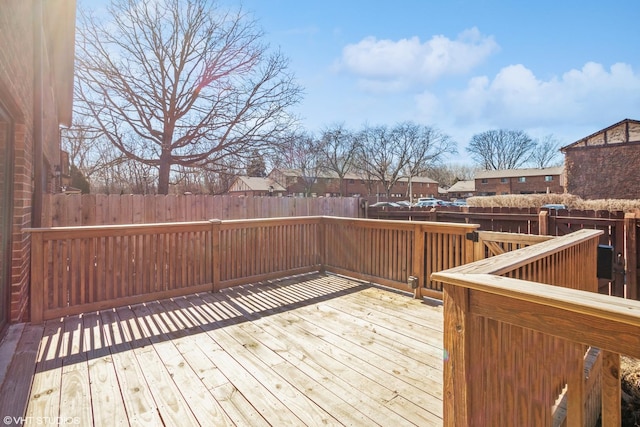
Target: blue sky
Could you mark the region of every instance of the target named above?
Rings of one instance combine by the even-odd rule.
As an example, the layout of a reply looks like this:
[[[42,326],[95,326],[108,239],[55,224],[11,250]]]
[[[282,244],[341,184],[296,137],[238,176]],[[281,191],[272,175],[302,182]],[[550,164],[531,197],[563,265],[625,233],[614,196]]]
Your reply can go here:
[[[563,146],[625,118],[640,119],[640,9],[636,1],[539,1],[531,2],[486,0],[466,1],[399,0],[395,1],[321,0],[222,0],[223,5],[241,6],[258,20],[265,32],[264,41],[283,52],[305,93],[304,98],[296,110],[307,130],[317,132],[325,126],[340,122],[357,131],[364,125],[393,124],[406,120],[436,127],[457,140],[461,159],[466,157],[464,148],[473,134],[499,128],[524,130],[535,138],[553,134]]]

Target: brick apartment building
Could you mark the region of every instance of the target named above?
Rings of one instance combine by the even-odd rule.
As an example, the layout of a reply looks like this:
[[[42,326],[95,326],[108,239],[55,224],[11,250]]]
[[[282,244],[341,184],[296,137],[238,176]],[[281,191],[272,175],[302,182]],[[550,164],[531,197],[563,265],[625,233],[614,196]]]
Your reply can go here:
[[[562,148],[561,150],[565,155],[565,165],[568,192],[586,199],[640,199],[640,174],[637,169],[640,164],[640,120],[625,119]]]
[[[475,191],[478,196],[517,194],[558,193],[564,193],[564,187],[563,166],[558,167],[522,169],[500,170],[494,170],[478,172],[475,176]]]
[[[346,197],[386,198],[386,193],[381,183],[377,180],[367,180],[358,175],[350,173],[346,175],[342,183],[342,191],[340,191],[340,180],[335,173],[329,172],[319,174],[315,177],[305,178],[299,170],[287,169],[274,169],[267,178],[277,183],[286,189],[284,195],[295,196],[304,196],[308,193],[312,196],[337,196],[341,194]],[[415,198],[422,197],[438,197],[438,182],[426,177],[412,177],[411,190]],[[407,178],[402,178],[391,188],[391,200],[403,200],[409,198],[409,183]]]
[[[0,335],[8,322],[28,320],[30,249],[30,236],[22,229],[39,225],[42,208],[42,194],[60,187],[61,158],[60,145],[60,125],[70,125],[73,88],[73,73],[76,0],[2,0],[0,16],[0,193],[0,302]]]

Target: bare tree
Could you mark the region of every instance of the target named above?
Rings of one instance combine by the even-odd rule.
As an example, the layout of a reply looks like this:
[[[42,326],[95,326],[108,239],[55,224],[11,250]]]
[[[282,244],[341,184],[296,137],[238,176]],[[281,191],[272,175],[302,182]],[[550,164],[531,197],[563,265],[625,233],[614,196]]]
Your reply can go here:
[[[358,158],[356,163],[359,167],[361,176],[367,176],[376,180],[381,184],[388,200],[390,197],[390,191],[397,181],[404,176],[403,172],[409,160],[409,154],[406,141],[398,138],[393,131],[386,126],[379,126],[375,127],[367,127],[358,134],[359,143]]]
[[[524,131],[504,130],[500,130],[492,130],[477,134],[473,136],[467,148],[473,160],[485,170],[495,170],[514,169],[519,167],[526,163],[530,160],[532,153],[536,146],[536,142],[529,137]]]
[[[178,170],[174,173],[176,182],[173,188],[178,194],[211,194],[211,195],[227,193],[233,181],[237,176],[237,168],[235,167],[236,161],[227,159],[231,165],[225,169],[219,164],[215,172],[200,168],[178,167]]]
[[[106,23],[82,10],[79,14],[76,50],[76,99],[82,114],[93,119],[95,127],[129,159],[158,169],[158,193],[168,193],[172,167],[200,167],[212,170],[225,167],[223,160],[230,155],[246,159],[254,149],[271,149],[293,120],[286,110],[299,100],[300,90],[287,70],[287,60],[278,52],[270,54],[267,47],[260,42],[262,34],[254,21],[241,11],[233,12],[224,11],[214,0],[158,0],[151,2],[132,0],[114,0],[108,8],[110,20]]]
[[[534,167],[541,168],[556,166],[561,164],[560,155],[560,142],[551,134],[542,138],[542,140],[538,141],[535,148],[532,152],[531,161]]]
[[[344,180],[346,175],[354,169],[354,160],[356,156],[358,148],[358,140],[354,133],[345,128],[343,124],[337,124],[330,127],[325,128],[322,133],[322,147],[325,160],[325,165],[327,170],[335,172],[339,179],[339,195],[344,196]]]
[[[431,167],[428,170],[426,175],[435,180],[442,186],[449,187],[459,181],[473,180],[475,175],[479,168],[468,165],[452,163],[453,164],[442,164]]]
[[[367,127],[358,134],[359,143],[358,148],[358,154],[355,165],[360,176],[370,181],[380,181],[388,199],[391,190],[398,180],[405,177],[409,179],[409,187],[412,177],[421,176],[432,167],[440,163],[446,155],[456,153],[456,144],[450,137],[431,127],[416,124],[412,122],[397,123],[392,129],[385,126]]]
[[[407,152],[407,159],[404,174],[408,179],[408,192],[411,202],[413,197],[412,186],[412,177],[421,176],[430,169],[441,163],[446,155],[457,153],[456,143],[447,135],[432,127],[420,125],[412,122],[405,122],[397,125],[393,128],[392,137],[398,141],[398,147]]]
[[[281,149],[279,155],[274,159],[276,166],[299,171],[299,179],[303,184],[305,196],[309,196],[314,185],[318,180],[319,175],[321,175],[325,168],[322,145],[322,141],[305,132],[290,132],[280,145]]]

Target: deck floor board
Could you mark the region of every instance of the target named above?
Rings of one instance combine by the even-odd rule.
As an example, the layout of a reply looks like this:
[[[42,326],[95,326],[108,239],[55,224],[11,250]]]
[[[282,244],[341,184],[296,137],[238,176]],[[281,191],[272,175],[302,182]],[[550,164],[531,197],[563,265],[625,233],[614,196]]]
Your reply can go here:
[[[442,307],[405,294],[338,276],[311,274],[266,283],[230,288],[217,293],[202,293],[50,321],[36,330],[41,341],[30,349],[17,348],[16,355],[29,350],[37,356],[25,414],[32,417],[53,416],[77,419],[81,425],[219,425],[238,426],[323,425],[380,426],[442,425]],[[16,381],[9,370],[5,381]]]

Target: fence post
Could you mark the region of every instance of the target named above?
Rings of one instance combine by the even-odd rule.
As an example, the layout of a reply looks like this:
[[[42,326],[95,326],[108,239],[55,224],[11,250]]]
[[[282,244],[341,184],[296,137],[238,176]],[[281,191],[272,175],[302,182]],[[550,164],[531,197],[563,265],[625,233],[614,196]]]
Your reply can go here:
[[[469,389],[471,383],[470,379],[470,360],[472,352],[471,345],[471,333],[468,329],[470,325],[469,316],[469,289],[445,283],[443,287],[444,319],[444,355],[445,361],[443,367],[443,417],[444,425],[450,427],[472,425],[471,420]]]
[[[636,215],[633,213],[626,213],[624,219],[625,241],[625,255],[626,263],[625,267],[626,283],[626,297],[629,299],[638,300],[639,295],[637,279],[637,249]]]
[[[540,211],[538,215],[539,219],[539,235],[547,235],[549,234],[548,219],[548,211]]]
[[[410,274],[418,278],[418,286],[414,291],[414,298],[418,299],[422,299],[422,291],[426,284],[426,282],[431,278],[425,277],[426,273],[424,269],[425,242],[423,225],[418,223],[414,227],[414,238],[412,266],[412,270]]]
[[[44,315],[44,253],[43,234],[39,232],[31,232],[31,249],[30,300],[30,316],[32,324],[42,324]]]
[[[317,250],[318,254],[318,262],[320,266],[320,273],[324,274],[326,269],[325,265],[326,261],[325,246],[326,248],[326,225],[325,216],[318,217],[318,234],[317,238],[318,244]]]
[[[211,219],[209,221],[211,225],[211,258],[212,284],[212,292],[218,291],[220,286],[220,270],[221,262],[220,239],[220,226],[222,221],[218,219]]]

